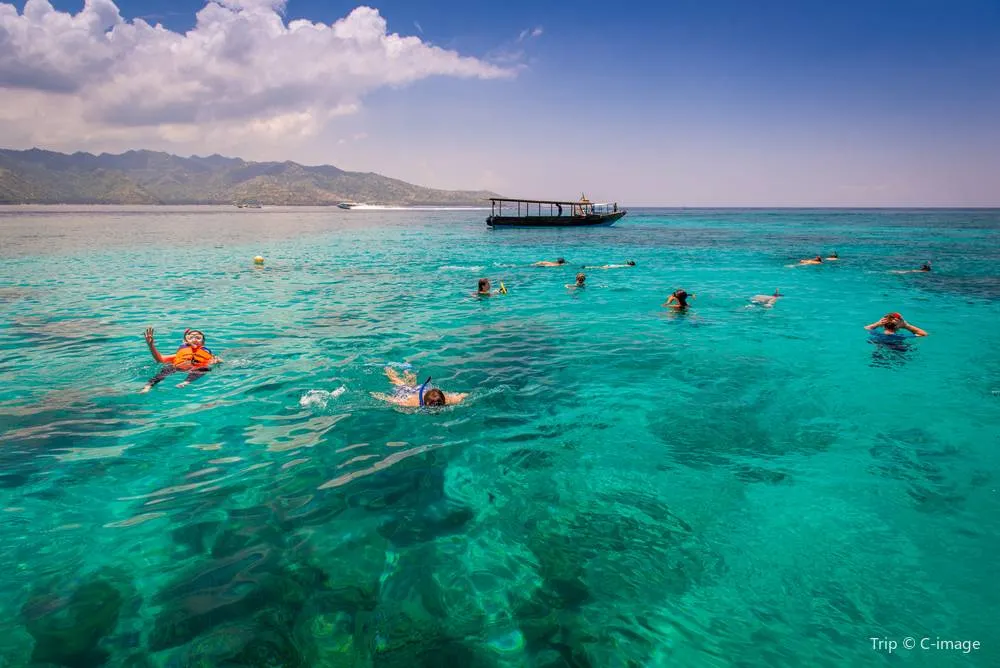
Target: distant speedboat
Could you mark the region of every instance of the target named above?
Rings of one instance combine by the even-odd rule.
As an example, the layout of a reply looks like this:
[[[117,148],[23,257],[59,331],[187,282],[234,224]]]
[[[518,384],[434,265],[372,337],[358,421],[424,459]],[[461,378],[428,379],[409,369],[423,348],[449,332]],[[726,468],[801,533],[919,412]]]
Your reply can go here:
[[[486,221],[489,227],[576,227],[611,226],[628,212],[624,209],[619,207],[617,203],[593,203],[583,195],[579,201],[534,200],[507,198],[491,198],[491,214]]]
[[[340,202],[337,206],[342,209],[349,210],[357,207],[364,206],[364,204],[355,202]]]

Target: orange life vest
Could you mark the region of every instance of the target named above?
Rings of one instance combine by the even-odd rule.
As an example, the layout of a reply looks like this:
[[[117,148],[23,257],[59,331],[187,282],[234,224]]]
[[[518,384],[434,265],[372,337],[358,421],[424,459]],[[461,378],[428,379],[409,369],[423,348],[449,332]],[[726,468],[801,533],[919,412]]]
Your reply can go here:
[[[214,356],[209,349],[203,347],[195,349],[189,346],[183,346],[176,351],[173,361],[174,366],[181,367],[188,367],[197,368],[209,366]]]

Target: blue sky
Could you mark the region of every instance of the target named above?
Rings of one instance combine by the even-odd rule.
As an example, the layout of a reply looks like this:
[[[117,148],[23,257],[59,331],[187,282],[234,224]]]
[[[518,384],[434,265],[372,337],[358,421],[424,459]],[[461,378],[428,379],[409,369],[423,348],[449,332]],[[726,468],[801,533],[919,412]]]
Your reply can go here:
[[[1000,1],[693,2],[625,3],[463,2],[372,2],[392,32],[475,60],[466,74],[451,76],[452,65],[439,59],[401,83],[375,64],[378,78],[332,95],[342,68],[317,72],[299,103],[312,114],[307,130],[263,141],[251,128],[235,134],[228,127],[198,128],[90,128],[51,142],[55,150],[117,150],[137,143],[183,154],[217,152],[254,159],[288,159],[381,173],[424,185],[449,188],[486,188],[512,196],[611,199],[634,205],[730,206],[1000,206]],[[117,0],[123,20],[141,17],[179,34],[193,29],[205,1]],[[352,13],[356,3],[292,0],[283,7],[284,19],[330,24]],[[82,117],[119,118],[102,112],[119,93],[103,89],[98,103],[79,90]],[[21,84],[11,91],[37,106],[54,104]],[[39,143],[39,134],[21,130],[3,144]],[[56,0],[54,9],[76,14],[83,3]],[[317,110],[343,104],[343,112],[319,122]],[[161,108],[196,100],[188,92]],[[268,130],[296,123],[284,116]],[[238,4],[267,4],[269,0],[232,0]],[[321,50],[305,60],[320,62],[327,57]],[[294,105],[283,104],[280,113],[295,115]],[[114,71],[118,80],[139,75]]]

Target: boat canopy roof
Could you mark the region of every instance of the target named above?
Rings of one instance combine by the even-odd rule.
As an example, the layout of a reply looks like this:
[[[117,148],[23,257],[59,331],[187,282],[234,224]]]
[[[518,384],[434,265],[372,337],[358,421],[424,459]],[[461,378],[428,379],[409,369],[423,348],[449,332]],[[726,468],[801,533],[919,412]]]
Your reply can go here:
[[[571,206],[576,205],[598,205],[603,203],[596,203],[585,199],[572,201],[564,200],[543,200],[525,199],[509,197],[490,197],[488,201],[495,202],[516,202],[532,204],[546,204]]]

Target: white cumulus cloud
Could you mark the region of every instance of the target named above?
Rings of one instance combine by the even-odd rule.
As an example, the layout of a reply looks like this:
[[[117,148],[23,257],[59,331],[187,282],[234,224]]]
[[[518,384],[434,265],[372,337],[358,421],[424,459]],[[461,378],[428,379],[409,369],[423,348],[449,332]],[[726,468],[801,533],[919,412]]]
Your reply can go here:
[[[77,14],[54,10],[48,0],[27,0],[22,13],[12,4],[0,2],[0,146],[33,145],[80,148],[210,144],[212,150],[238,149],[243,141],[280,141],[311,136],[337,116],[357,112],[366,93],[387,86],[400,86],[434,76],[490,79],[515,76],[513,69],[424,43],[420,38],[387,32],[387,22],[376,9],[362,5],[332,24],[283,19],[286,0],[211,0],[197,13],[195,27],[182,34],[140,19],[124,20],[113,0],[87,0]]]

